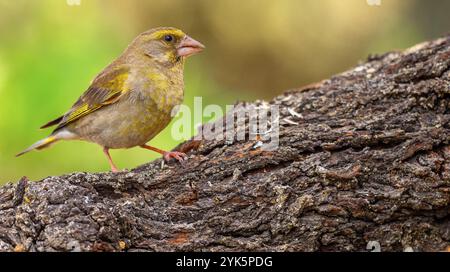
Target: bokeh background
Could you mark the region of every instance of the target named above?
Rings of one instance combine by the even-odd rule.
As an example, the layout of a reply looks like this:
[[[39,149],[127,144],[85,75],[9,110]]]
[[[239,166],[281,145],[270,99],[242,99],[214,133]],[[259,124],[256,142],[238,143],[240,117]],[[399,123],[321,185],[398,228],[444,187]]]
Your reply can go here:
[[[194,96],[202,96],[205,103],[224,105],[240,100],[268,99],[286,90],[315,82],[350,68],[371,54],[406,48],[422,41],[445,35],[450,29],[450,0],[381,0],[381,6],[370,6],[366,0],[188,0],[81,0],[79,5],[71,5],[78,0],[0,0],[0,184],[16,180],[24,175],[36,180],[47,176],[79,171],[108,171],[108,165],[99,147],[93,144],[78,142],[60,143],[43,152],[35,152],[19,158],[13,157],[16,153],[51,132],[36,129],[41,125],[65,112],[85,89],[96,74],[117,56],[138,33],[157,26],[176,26],[207,45],[207,51],[188,60],[185,76],[187,105],[192,105]],[[156,158],[157,154],[137,149],[112,151],[112,155],[120,168],[131,168]],[[166,150],[172,148],[178,143],[170,138],[170,126],[150,143]],[[374,4],[380,0],[368,0]]]

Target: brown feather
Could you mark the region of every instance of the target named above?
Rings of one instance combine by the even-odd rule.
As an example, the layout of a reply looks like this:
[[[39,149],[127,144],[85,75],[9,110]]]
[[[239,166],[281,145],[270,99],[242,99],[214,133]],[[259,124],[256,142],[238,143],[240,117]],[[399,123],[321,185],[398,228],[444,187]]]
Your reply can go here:
[[[117,102],[122,95],[127,91],[124,86],[128,74],[129,68],[124,67],[103,71],[100,75],[95,78],[92,84],[85,93],[81,96],[67,113],[62,117],[56,130],[60,129],[77,120],[103,107],[111,104]]]
[[[61,122],[64,116],[61,116],[41,126],[40,129],[43,129],[57,125]]]

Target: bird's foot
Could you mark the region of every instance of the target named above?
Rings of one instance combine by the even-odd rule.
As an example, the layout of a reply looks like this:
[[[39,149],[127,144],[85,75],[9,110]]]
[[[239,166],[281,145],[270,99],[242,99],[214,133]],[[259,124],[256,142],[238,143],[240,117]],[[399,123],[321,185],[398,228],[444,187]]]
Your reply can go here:
[[[168,162],[173,158],[175,159],[182,164],[183,164],[186,159],[187,159],[187,155],[184,153],[175,151],[171,151],[169,152],[165,152],[163,153],[163,157],[166,162]]]
[[[145,144],[140,146],[142,148],[156,152],[162,154],[165,162],[168,162],[173,158],[180,162],[182,166],[184,166],[183,162],[187,159],[187,155],[185,153],[174,151],[165,151]]]
[[[105,147],[103,149],[104,154],[107,156],[109,164],[110,164],[111,170],[112,173],[116,173],[119,172],[119,171],[113,161],[109,152],[109,148]]]

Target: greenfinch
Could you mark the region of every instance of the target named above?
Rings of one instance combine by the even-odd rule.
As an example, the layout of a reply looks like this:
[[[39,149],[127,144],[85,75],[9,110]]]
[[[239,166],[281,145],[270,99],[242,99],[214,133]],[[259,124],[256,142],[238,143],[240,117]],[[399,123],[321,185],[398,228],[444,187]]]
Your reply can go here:
[[[113,172],[118,171],[110,155],[109,150],[135,147],[137,146],[160,153],[166,161],[173,158],[181,162],[186,158],[186,154],[179,152],[167,152],[146,144],[167,126],[173,117],[172,110],[183,101],[184,93],[183,69],[186,58],[202,51],[206,47],[178,29],[169,27],[162,27],[149,30],[139,35],[127,48],[122,54],[95,77],[90,86],[75,103],[70,110],[60,117],[45,124],[40,128],[57,127],[49,136],[35,143],[17,155],[22,155],[32,150],[41,150],[61,140],[81,140],[96,143],[102,147]]]

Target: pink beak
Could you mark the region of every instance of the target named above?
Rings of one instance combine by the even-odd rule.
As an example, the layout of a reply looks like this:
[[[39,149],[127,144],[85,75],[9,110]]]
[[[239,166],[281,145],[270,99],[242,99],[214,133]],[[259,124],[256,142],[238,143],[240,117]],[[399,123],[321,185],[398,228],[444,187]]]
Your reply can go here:
[[[190,37],[186,35],[180,43],[177,48],[177,52],[180,57],[187,57],[198,53],[202,51],[205,47],[204,45]]]

